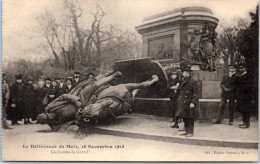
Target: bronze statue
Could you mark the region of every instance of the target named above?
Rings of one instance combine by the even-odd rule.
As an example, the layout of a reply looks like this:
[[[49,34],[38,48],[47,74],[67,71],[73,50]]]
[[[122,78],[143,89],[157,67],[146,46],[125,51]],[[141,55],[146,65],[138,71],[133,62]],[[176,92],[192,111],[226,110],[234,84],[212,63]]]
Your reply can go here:
[[[47,106],[44,113],[38,115],[37,119],[38,123],[47,124],[51,127],[53,131],[57,131],[63,126],[68,126],[74,123],[81,128],[90,125],[94,125],[101,122],[106,123],[115,120],[115,118],[126,113],[130,109],[133,99],[132,90],[146,88],[159,81],[158,75],[153,75],[151,80],[140,83],[136,83],[118,84],[114,86],[111,85],[111,82],[121,76],[121,72],[117,72],[110,75],[108,74],[104,76],[100,75],[95,78],[83,81],[79,84],[67,94],[63,94],[56,99]]]

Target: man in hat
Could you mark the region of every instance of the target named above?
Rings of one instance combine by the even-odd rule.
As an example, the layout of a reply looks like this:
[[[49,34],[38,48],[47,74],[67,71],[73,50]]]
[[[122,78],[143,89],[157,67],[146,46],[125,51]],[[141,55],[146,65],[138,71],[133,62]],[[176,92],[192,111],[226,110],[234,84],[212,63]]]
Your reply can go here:
[[[2,74],[2,127],[5,129],[12,129],[12,128],[8,126],[6,115],[6,109],[8,102],[10,94],[10,92],[9,87],[5,80],[6,76],[5,74]]]
[[[11,84],[10,91],[10,97],[8,105],[8,108],[10,112],[8,112],[8,118],[10,118],[12,122],[12,125],[16,125],[15,124],[19,125],[18,120],[22,120],[23,116],[23,112],[22,97],[22,92],[23,86],[22,75],[20,74],[18,75],[16,75],[16,81],[12,86]]]
[[[73,87],[77,86],[81,81],[80,76],[80,72],[76,71],[75,73],[74,71],[74,77],[72,83]]]
[[[31,76],[27,76],[29,77],[25,78],[25,82],[22,89],[22,98],[23,110],[24,124],[31,124],[30,119],[33,115],[35,111],[34,112],[35,95],[34,86],[32,85],[33,79]]]
[[[194,132],[194,125],[195,109],[197,105],[198,101],[198,86],[197,81],[193,80],[191,74],[192,70],[191,69],[191,65],[187,65],[182,68],[182,72],[183,80],[179,87],[177,89],[178,98],[177,103],[177,109],[176,116],[183,118],[184,123],[185,133],[181,134],[182,135],[188,137],[192,137]]]
[[[173,121],[171,121],[176,123],[172,126],[170,127],[175,128],[179,128],[179,124],[178,126],[179,121],[179,117],[177,117],[175,116],[177,105],[177,97],[178,97],[176,93],[177,89],[181,82],[179,77],[178,76],[177,71],[175,71],[170,74],[171,75],[170,80],[170,91],[169,95],[170,99],[170,104],[171,108],[173,111]]]
[[[65,80],[66,79],[62,77],[60,78],[59,79],[59,86],[58,84],[59,91],[59,95],[61,95],[65,93],[66,91]]]
[[[54,99],[58,97],[59,93],[59,89],[57,85],[57,82],[54,78],[51,83],[50,91],[49,92],[49,96],[48,94],[49,98],[49,103],[53,101]]]
[[[73,88],[72,81],[73,77],[68,77],[66,81],[66,84],[65,93],[69,93],[72,89]]]
[[[237,105],[238,109],[241,113],[242,114],[243,124],[239,125],[239,127],[243,129],[251,127],[250,126],[250,118],[251,100],[252,96],[251,79],[249,74],[248,74],[245,66],[240,66],[239,68],[239,72],[240,74],[238,78],[237,89]]]
[[[223,118],[224,111],[226,106],[227,100],[229,100],[229,125],[233,125],[233,118],[235,106],[236,85],[237,78],[236,75],[236,67],[232,65],[229,68],[229,74],[224,76],[222,81],[220,85],[222,90],[221,97],[221,102],[220,104],[218,117],[216,122],[212,123],[215,124],[220,124]]]

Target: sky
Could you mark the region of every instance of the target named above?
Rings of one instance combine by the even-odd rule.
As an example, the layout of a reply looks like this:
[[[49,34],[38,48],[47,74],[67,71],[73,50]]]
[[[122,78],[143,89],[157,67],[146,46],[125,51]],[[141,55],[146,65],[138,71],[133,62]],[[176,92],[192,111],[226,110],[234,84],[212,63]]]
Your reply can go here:
[[[63,9],[62,0],[3,0],[2,5],[3,10],[2,15],[3,47],[2,56],[4,64],[5,63],[10,60],[24,59],[28,60],[39,61],[47,58],[51,55],[41,48],[41,45],[46,43],[40,32],[40,26],[37,18],[47,10],[53,13],[58,17],[62,14]],[[175,9],[181,7],[196,6],[209,7],[213,12],[214,16],[220,20],[219,24],[230,24],[234,18],[240,17],[244,19],[250,20],[248,12],[254,12],[258,3],[258,0],[97,0],[106,13],[104,20],[104,24],[116,24],[125,30],[135,31],[135,26],[140,25],[144,17]],[[92,0],[79,0],[80,5],[83,10],[83,15],[79,22],[83,26],[89,26],[88,22],[91,18],[89,16],[95,5],[96,1]],[[222,27],[219,26],[218,29]]]

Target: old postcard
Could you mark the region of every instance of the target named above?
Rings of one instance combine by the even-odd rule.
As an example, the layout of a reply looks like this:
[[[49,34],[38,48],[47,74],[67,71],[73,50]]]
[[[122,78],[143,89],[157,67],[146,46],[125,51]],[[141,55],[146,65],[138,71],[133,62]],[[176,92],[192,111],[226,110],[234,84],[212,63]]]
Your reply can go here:
[[[214,162],[258,162],[259,127],[258,122],[258,94],[259,8],[257,0],[132,0],[3,0],[2,5],[2,86],[2,161],[102,161],[199,162],[203,161]]]

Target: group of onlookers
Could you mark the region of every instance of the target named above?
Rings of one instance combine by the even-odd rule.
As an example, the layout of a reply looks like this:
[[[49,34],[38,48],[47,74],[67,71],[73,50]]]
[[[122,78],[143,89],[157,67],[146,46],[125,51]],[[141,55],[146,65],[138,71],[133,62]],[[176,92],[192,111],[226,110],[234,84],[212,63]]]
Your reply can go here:
[[[69,92],[82,81],[86,79],[93,78],[94,74],[93,73],[85,74],[81,78],[79,72],[74,72],[74,76],[69,77],[65,78],[64,77],[49,79],[51,78],[39,78],[37,81],[30,76],[23,77],[21,74],[15,76],[15,83],[10,86],[6,83],[6,76],[4,73],[2,76],[2,114],[3,128],[8,129],[12,129],[8,125],[6,119],[11,120],[12,125],[19,125],[18,121],[24,119],[24,124],[31,124],[31,121],[35,121],[38,114],[44,112],[44,108],[56,98],[61,95]]]
[[[191,66],[185,64],[183,67],[175,71],[170,73],[170,93],[169,91],[171,108],[173,109],[173,122],[176,122],[170,127],[175,128],[179,128],[180,119],[183,119],[184,123],[184,129],[178,131],[186,131],[182,135],[189,137],[193,136],[194,131],[194,127],[195,109],[198,103],[198,85],[196,81],[192,79],[192,73]],[[229,74],[224,76],[221,85],[222,92],[221,95],[221,100],[218,117],[214,124],[220,124],[223,118],[225,106],[229,100],[229,125],[233,125],[233,116],[235,110],[241,112],[243,120],[243,123],[238,127],[243,128],[250,128],[250,116],[252,92],[251,87],[249,74],[247,72],[245,66],[241,66],[237,67],[233,65],[229,67]]]
[[[219,115],[217,119],[214,123],[215,124],[220,124],[223,118],[223,116],[224,110],[226,106],[227,100],[229,100],[229,125],[233,125],[233,120],[234,112],[235,110],[241,112],[243,121],[243,123],[238,127],[243,128],[249,128],[250,126],[250,115],[252,104],[251,106],[252,94],[252,87],[250,81],[251,78],[247,72],[246,68],[244,66],[240,66],[237,71],[236,67],[232,65],[232,66],[229,67],[229,74],[224,76],[221,85],[222,92],[221,97],[221,101],[219,111]]]
[[[24,124],[30,124],[30,118],[32,121],[36,120],[37,115],[43,112],[45,107],[56,98],[60,95],[68,93],[78,84],[85,79],[89,79],[94,77],[93,73],[86,74],[85,78],[81,78],[79,72],[74,72],[74,77],[60,78],[52,79],[48,78],[42,79],[43,78],[38,79],[37,84],[33,83],[34,79],[29,76],[23,78],[22,75],[16,75],[16,80],[14,84],[12,84],[9,92],[9,87],[5,80],[5,74],[3,74],[2,86],[3,122],[3,127],[8,129],[9,127],[6,122],[6,118],[12,121],[12,125],[19,124],[18,121],[24,119]],[[179,131],[185,131],[185,133],[181,134],[187,137],[192,137],[194,132],[194,127],[195,109],[198,105],[198,83],[192,77],[192,72],[191,65],[187,64],[171,73],[170,84],[170,93],[171,107],[173,110],[173,122],[176,122],[171,128],[179,128],[180,119],[184,120],[184,129]],[[237,68],[234,66],[229,66],[229,74],[224,76],[221,85],[222,92],[218,118],[213,124],[220,124],[223,118],[224,109],[225,109],[227,101],[229,101],[229,125],[233,125],[233,117],[235,109],[236,109],[242,113],[243,123],[238,127],[243,128],[250,128],[250,122],[251,96],[252,92],[249,80],[250,78],[244,66],[240,66]]]

